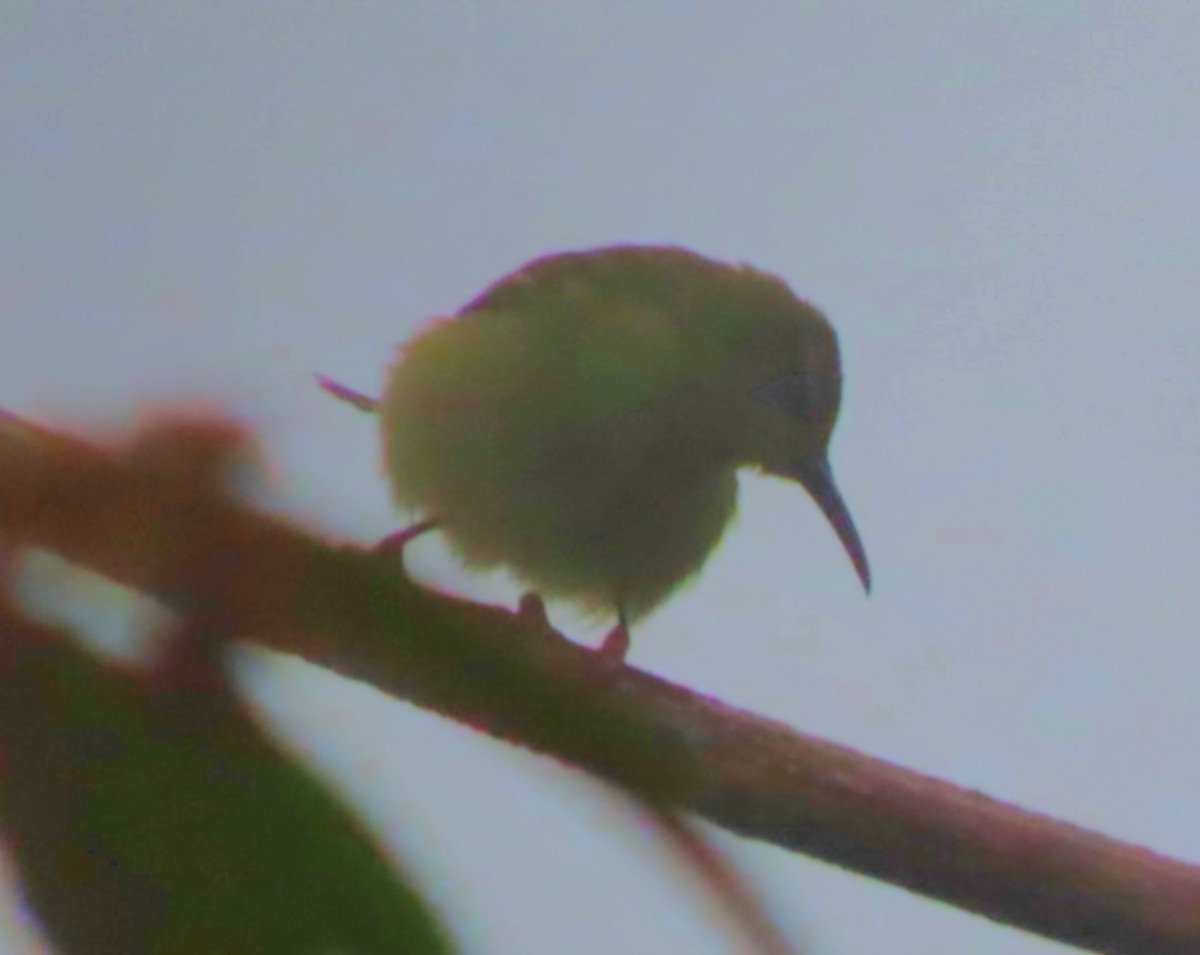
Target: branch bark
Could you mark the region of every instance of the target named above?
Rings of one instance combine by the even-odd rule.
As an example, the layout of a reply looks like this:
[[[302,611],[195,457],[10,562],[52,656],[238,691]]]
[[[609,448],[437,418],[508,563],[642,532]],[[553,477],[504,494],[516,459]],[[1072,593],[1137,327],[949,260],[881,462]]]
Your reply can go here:
[[[226,626],[266,646],[301,657],[426,708],[621,782],[631,776],[727,830],[809,855],[1048,938],[1111,955],[1183,955],[1200,951],[1200,869],[818,739],[626,666],[614,672],[548,628],[502,610],[432,594],[381,570],[379,558],[326,543],[196,485],[193,470],[164,467],[162,456],[107,451],[0,416],[0,532],[8,544],[41,546],[186,611],[218,608]],[[608,717],[608,735],[585,739],[559,723],[568,706]],[[518,681],[536,675],[529,693],[495,693],[513,673]],[[664,778],[654,765],[686,765],[686,774]]]

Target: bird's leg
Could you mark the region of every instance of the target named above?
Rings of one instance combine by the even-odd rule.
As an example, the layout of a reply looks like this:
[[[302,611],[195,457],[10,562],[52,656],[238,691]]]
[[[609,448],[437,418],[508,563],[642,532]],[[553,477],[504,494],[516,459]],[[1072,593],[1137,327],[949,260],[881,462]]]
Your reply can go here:
[[[618,607],[618,625],[609,632],[600,648],[594,651],[602,672],[606,673],[617,670],[622,666],[629,647],[629,632],[627,619],[623,608]],[[531,630],[555,633],[548,619],[543,599],[536,592],[526,592],[520,599],[516,612],[516,616],[523,626]]]
[[[385,537],[374,546],[373,552],[377,554],[393,554],[402,555],[404,549],[411,540],[437,527],[437,519],[426,519]]]
[[[526,628],[539,631],[552,631],[543,600],[536,592],[529,591],[523,594],[520,599],[516,612],[517,617]]]
[[[615,668],[623,665],[630,646],[630,639],[628,621],[624,607],[618,605],[617,609],[618,623],[607,635],[597,653],[605,663]]]

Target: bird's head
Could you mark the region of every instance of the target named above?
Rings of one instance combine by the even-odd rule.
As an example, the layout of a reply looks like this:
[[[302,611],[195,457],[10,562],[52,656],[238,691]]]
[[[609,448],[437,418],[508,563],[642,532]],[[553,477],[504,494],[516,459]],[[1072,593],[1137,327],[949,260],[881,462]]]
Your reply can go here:
[[[738,294],[729,296],[716,324],[725,370],[722,401],[729,403],[725,419],[739,464],[797,482],[809,493],[837,534],[866,590],[870,589],[870,574],[865,549],[834,480],[828,458],[828,447],[840,406],[842,379],[836,334],[820,311],[795,296],[782,280],[744,267],[738,273]]]

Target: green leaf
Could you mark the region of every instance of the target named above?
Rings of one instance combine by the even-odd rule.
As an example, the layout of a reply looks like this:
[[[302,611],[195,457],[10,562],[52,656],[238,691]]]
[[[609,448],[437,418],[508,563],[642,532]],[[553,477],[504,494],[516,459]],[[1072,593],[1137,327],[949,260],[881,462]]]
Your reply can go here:
[[[27,899],[63,955],[181,955],[335,953],[438,955],[453,950],[424,904],[357,820],[267,736],[232,690],[218,660],[169,658],[164,666],[140,670],[104,662],[56,631],[0,613],[0,743],[3,747],[0,805]]]

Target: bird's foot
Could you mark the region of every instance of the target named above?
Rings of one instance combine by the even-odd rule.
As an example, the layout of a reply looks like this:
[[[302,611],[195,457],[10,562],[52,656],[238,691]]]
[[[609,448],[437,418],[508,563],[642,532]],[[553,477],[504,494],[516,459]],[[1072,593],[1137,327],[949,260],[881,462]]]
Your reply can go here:
[[[600,670],[606,673],[618,670],[623,664],[630,646],[629,627],[622,613],[618,623],[606,636],[600,647],[592,652]],[[515,614],[524,627],[538,632],[556,633],[549,621],[543,599],[535,592],[526,592],[521,596]]]
[[[526,592],[521,597],[516,611],[516,615],[523,625],[530,629],[544,632],[552,630],[545,607],[543,599],[535,592]]]
[[[614,670],[622,667],[630,647],[630,638],[628,625],[622,614],[618,623],[605,637],[600,647],[595,651],[598,658],[608,667]]]
[[[438,523],[432,519],[419,522],[385,537],[370,549],[369,553],[391,565],[399,565],[401,571],[407,573],[404,567],[403,559],[406,546],[415,538],[436,527]]]
[[[402,530],[389,535],[378,542],[373,549],[375,554],[401,556],[407,544],[417,537],[436,527],[438,523],[432,519],[421,521]]]

